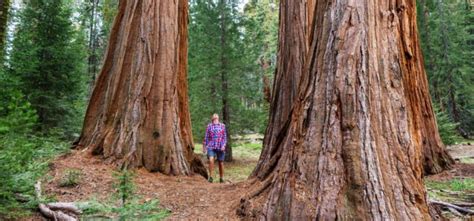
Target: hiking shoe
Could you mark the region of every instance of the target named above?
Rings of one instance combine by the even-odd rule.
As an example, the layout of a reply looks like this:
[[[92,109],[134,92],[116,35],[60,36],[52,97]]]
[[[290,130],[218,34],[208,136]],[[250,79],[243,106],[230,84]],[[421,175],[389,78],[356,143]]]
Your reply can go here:
[[[219,181],[220,183],[224,183],[224,181],[221,177]]]
[[[208,180],[208,182],[212,183],[213,182],[213,178],[211,177],[209,177]]]

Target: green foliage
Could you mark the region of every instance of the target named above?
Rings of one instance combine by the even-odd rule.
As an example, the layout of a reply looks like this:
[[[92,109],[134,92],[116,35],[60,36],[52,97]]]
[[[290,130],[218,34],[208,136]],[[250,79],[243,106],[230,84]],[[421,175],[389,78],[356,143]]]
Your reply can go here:
[[[117,217],[121,220],[161,220],[167,217],[170,212],[159,207],[159,200],[153,200],[141,202],[140,198],[135,195],[135,186],[133,182],[134,172],[125,169],[114,174],[116,181],[113,185],[116,191],[113,198],[120,201],[119,206],[114,206],[114,203],[101,203],[93,200],[85,205],[80,206],[83,210],[86,217],[92,217],[103,214],[110,216]]]
[[[69,145],[55,137],[46,137],[38,136],[33,130],[38,120],[36,112],[30,104],[25,98],[21,91],[17,89],[18,81],[17,79],[4,73],[0,67],[0,87],[2,91],[0,94],[0,101],[2,104],[0,107],[0,207],[0,217],[14,218],[27,212],[31,208],[35,208],[37,204],[34,195],[34,183],[47,171],[49,159],[68,150]],[[20,196],[25,202],[21,203],[16,199]]]
[[[141,203],[135,199],[130,202],[120,207],[113,206],[110,204],[93,201],[87,203],[83,205],[79,205],[79,207],[83,212],[84,219],[87,220],[92,219],[97,216],[105,215],[113,217],[118,217],[119,220],[162,220],[169,216],[170,212],[167,210],[161,209],[158,200],[152,200]]]
[[[474,16],[474,12],[467,1],[443,0],[425,0],[418,3],[418,23],[426,69],[430,85],[430,90],[434,103],[438,105],[442,110],[446,111],[450,119],[457,123],[457,130],[465,137],[472,135],[474,128],[474,101],[472,98],[474,95],[474,89],[473,85],[474,79],[474,64],[473,60],[474,52],[474,30],[473,26]]]
[[[115,189],[117,190],[116,194],[116,198],[120,200],[121,200],[122,205],[126,205],[128,202],[133,196],[135,189],[135,187],[133,181],[134,174],[130,171],[125,169],[115,174],[114,175],[118,182],[114,184]]]
[[[467,202],[471,200],[469,195],[473,193],[474,189],[474,178],[462,177],[454,178],[442,180],[432,180],[428,179],[424,181],[427,188],[429,197],[431,198],[438,199],[443,201],[452,202],[466,201]]]
[[[449,117],[445,112],[441,111],[435,106],[435,111],[437,122],[438,128],[440,135],[441,138],[444,144],[449,145],[455,144],[455,143],[459,142],[461,138],[460,137],[457,132],[456,128],[458,124],[451,121]]]
[[[460,191],[458,192],[474,191],[474,178],[455,178],[455,179],[444,181],[433,181],[427,180],[429,181],[425,182],[427,187],[431,189],[441,190]]]
[[[264,86],[263,78],[272,74],[275,61],[278,10],[270,11],[264,11],[269,3],[251,3],[255,5],[246,7],[247,11],[243,13],[238,10],[236,2],[227,0],[218,1],[202,0],[196,0],[190,2],[189,47],[189,73],[188,78],[191,115],[194,135],[197,140],[201,140],[204,134],[206,126],[210,121],[210,116],[214,113],[222,113],[223,105],[222,98],[227,97],[229,101],[230,113],[230,121],[227,126],[231,134],[237,134],[251,132],[264,132],[267,118],[267,104],[264,98],[263,90]],[[227,81],[228,91],[223,90],[223,73]]]
[[[87,78],[89,87],[89,92],[92,92],[93,85],[100,71],[107,46],[110,30],[118,8],[118,0],[105,0],[101,1],[95,0],[90,0],[86,1],[80,1],[77,6],[78,16],[81,32],[87,36],[87,41],[85,41],[87,48],[87,70],[88,74]]]
[[[27,134],[31,132],[31,130],[37,121],[37,116],[35,112],[32,108],[29,102],[26,101],[22,92],[14,87],[16,82],[12,79],[7,77],[1,69],[0,71],[0,88],[2,88],[2,93],[0,93],[0,101],[2,104],[0,107],[0,135],[4,135],[8,133],[15,134],[17,133],[22,134]]]
[[[61,187],[73,187],[78,185],[80,181],[82,174],[80,170],[76,169],[69,169],[65,170],[65,173],[61,179],[59,185]]]
[[[271,0],[251,0],[246,4],[244,9],[245,39],[245,50],[248,52],[250,60],[248,61],[250,64],[259,65],[260,70],[271,79],[273,79],[273,75],[276,65],[276,55],[278,40],[278,24],[279,20],[278,7],[279,1]],[[262,67],[266,62],[269,66],[268,68]]]
[[[85,63],[84,36],[76,29],[71,20],[72,14],[71,6],[62,0],[56,1],[37,0],[37,1],[25,1],[25,7],[19,11],[17,28],[14,34],[10,63],[11,68],[9,75],[18,80],[18,87],[36,112],[38,116],[38,129],[46,133],[52,128],[61,128],[67,136],[78,132],[81,123],[80,119],[84,110],[84,91],[85,87],[84,83]]]
[[[451,182],[451,189],[455,191],[474,191],[474,179],[472,178],[466,178],[462,179],[456,179]]]
[[[3,171],[0,174],[0,216],[13,217],[25,212],[25,209],[35,208],[36,204],[34,197],[34,184],[47,170],[50,159],[59,154],[67,152],[69,145],[56,138],[48,138],[38,137],[31,134],[7,133],[0,135],[0,171]],[[18,194],[26,198],[27,203],[21,203],[16,200]]]

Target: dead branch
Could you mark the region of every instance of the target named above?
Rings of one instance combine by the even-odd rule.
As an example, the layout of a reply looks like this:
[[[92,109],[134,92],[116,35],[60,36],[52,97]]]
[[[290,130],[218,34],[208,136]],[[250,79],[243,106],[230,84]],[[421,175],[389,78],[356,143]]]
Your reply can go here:
[[[448,210],[455,215],[459,217],[463,217],[463,214],[462,214],[455,209],[454,209],[450,207],[448,207]]]
[[[75,221],[79,220],[74,216],[76,216],[82,212],[72,203],[67,203],[59,202],[57,203],[50,203],[46,204],[42,203],[39,203],[39,209],[41,213],[42,214],[47,218],[58,221]],[[34,185],[36,197],[38,201],[42,201],[41,188],[41,182],[39,181]],[[69,212],[74,214],[75,215],[70,215],[65,212]]]
[[[474,203],[464,202],[453,202],[452,204],[462,207],[474,207]]]
[[[79,209],[78,209],[75,203],[60,202],[57,202],[53,203],[48,203],[47,205],[50,209],[55,210],[64,210],[69,211],[75,214],[80,214],[83,212]]]
[[[61,211],[54,211],[44,204],[40,203],[39,205],[39,209],[42,214],[46,217],[53,220],[62,221],[76,221],[78,220],[74,217],[66,214]]]
[[[440,205],[449,209],[450,208],[454,209],[462,213],[470,215],[474,215],[474,210],[469,209],[454,205],[454,204],[449,203],[436,200],[430,200],[428,201],[432,204],[435,204]]]

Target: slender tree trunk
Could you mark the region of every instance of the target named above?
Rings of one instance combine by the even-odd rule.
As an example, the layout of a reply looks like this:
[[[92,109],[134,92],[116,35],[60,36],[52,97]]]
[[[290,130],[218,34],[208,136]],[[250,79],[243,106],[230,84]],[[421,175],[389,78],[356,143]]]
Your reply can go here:
[[[6,34],[8,18],[10,5],[10,0],[0,0],[0,51],[1,49],[0,53],[2,60],[3,58],[3,50],[5,50]]]
[[[98,58],[97,57],[97,40],[98,32],[96,19],[98,10],[97,8],[98,6],[98,0],[89,0],[91,1],[87,4],[90,4],[89,26],[88,59],[88,73],[90,78],[91,78],[89,90],[89,94],[91,94],[95,81],[97,77],[97,62]]]
[[[132,1],[120,1],[119,11],[112,29],[107,53],[102,71],[97,81],[87,111],[82,134],[77,146],[85,148],[94,154],[100,155],[110,162],[114,162],[123,167],[144,167],[149,170],[174,175],[188,175],[194,172],[207,176],[202,162],[193,152],[193,146],[188,107],[186,75],[187,55],[187,0],[172,1],[152,0]]]
[[[266,74],[271,65],[271,61],[262,57],[260,60],[260,67],[262,71],[261,77],[262,79],[262,83],[263,87],[262,88],[264,102],[265,101],[269,103],[271,102],[271,89],[270,80],[268,76]],[[268,48],[268,45],[265,45],[264,48]]]
[[[437,141],[438,137],[432,109],[417,34],[415,0],[357,0],[316,1],[313,7],[302,10],[309,10],[308,16],[314,15],[310,28],[308,51],[303,53],[305,59],[297,70],[289,69],[284,72],[277,71],[273,99],[279,99],[280,94],[289,91],[278,79],[298,71],[300,72],[298,93],[283,103],[272,102],[270,122],[266,135],[264,149],[257,167],[253,174],[256,178],[254,188],[241,202],[238,214],[269,220],[431,220],[422,177],[425,142]],[[306,25],[298,25],[298,17],[288,12],[307,2],[281,0],[280,42],[295,29],[301,30]],[[279,58],[278,68],[291,63],[290,56]],[[275,106],[285,104],[294,107],[284,112],[283,108]],[[278,118],[286,121],[277,121],[271,117],[282,113],[288,113]],[[287,42],[288,47],[304,41]],[[305,14],[301,9],[295,15]],[[287,29],[283,28],[289,24],[293,25]],[[280,50],[286,45],[280,43]],[[294,53],[296,47],[289,47]]]
[[[226,3],[224,0],[220,0],[220,10],[221,34],[220,38],[221,48],[221,77],[222,99],[222,115],[223,121],[226,126],[227,132],[227,140],[225,160],[227,162],[231,162],[233,158],[232,159],[231,134],[230,129],[231,127],[230,122],[229,99],[228,78],[227,74],[228,70],[228,62],[225,49],[227,44],[226,39],[226,18],[225,11]]]

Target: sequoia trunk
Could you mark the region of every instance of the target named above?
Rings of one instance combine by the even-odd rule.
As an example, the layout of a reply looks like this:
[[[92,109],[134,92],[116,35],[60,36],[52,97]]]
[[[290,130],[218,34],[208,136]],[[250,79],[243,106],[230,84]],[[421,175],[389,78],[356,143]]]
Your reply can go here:
[[[280,55],[273,96],[270,121],[261,158],[254,173],[256,186],[243,200],[238,211],[241,215],[257,217],[261,219],[302,220],[312,219],[321,220],[431,220],[423,182],[423,150],[431,141],[439,138],[433,116],[417,33],[414,0],[343,0],[310,2],[281,0],[280,43],[287,38],[298,38],[287,43],[293,54],[302,49],[302,36],[306,36],[310,43],[307,51],[298,57],[304,59],[297,69],[288,69],[282,72],[281,67],[293,63],[295,58],[281,53],[286,44],[280,44]],[[279,84],[278,79],[290,77],[300,72],[297,93],[279,103],[275,99],[295,88],[284,82]],[[297,25],[303,13],[309,16],[309,33],[302,35],[304,25]],[[277,105],[291,104],[292,108],[285,110]],[[289,46],[299,44],[298,49]]]
[[[276,67],[270,106],[269,124],[266,129],[262,152],[257,165],[251,176],[258,176],[262,177],[271,171],[271,167],[275,164],[275,160],[281,155],[281,149],[278,144],[282,141],[287,130],[293,102],[296,96],[302,73],[307,49],[309,45],[309,31],[311,18],[308,14],[307,5],[302,1],[293,1],[282,0],[280,3],[280,15],[279,42],[277,67]]]
[[[207,177],[206,171],[201,161],[193,152],[193,144],[188,107],[186,75],[187,55],[187,0],[170,1],[156,0],[144,0],[140,1],[120,1],[119,11],[112,29],[108,49],[103,68],[97,81],[87,110],[82,133],[78,146],[86,148],[94,154],[102,155],[107,161],[114,162],[124,167],[144,167],[149,170],[174,175],[188,175],[195,171]]]
[[[417,96],[411,96],[407,97],[411,100],[411,106],[414,117],[415,124],[419,125],[419,131],[421,136],[423,147],[423,164],[424,172],[426,175],[439,173],[444,170],[450,168],[454,161],[448,153],[442,142],[439,134],[435,116],[429,91],[429,86],[425,72],[424,63],[421,51],[417,49],[416,53],[420,60],[418,63],[414,63],[412,68],[420,71],[413,71],[412,76],[415,80],[410,82],[412,86],[406,88],[411,91],[407,94],[417,94]],[[427,15],[426,2],[422,0],[421,5],[424,14],[419,16],[424,16],[423,22],[427,24],[429,19]],[[418,38],[414,39],[418,45]],[[429,61],[427,67],[431,65]],[[439,93],[434,93],[435,97]]]

